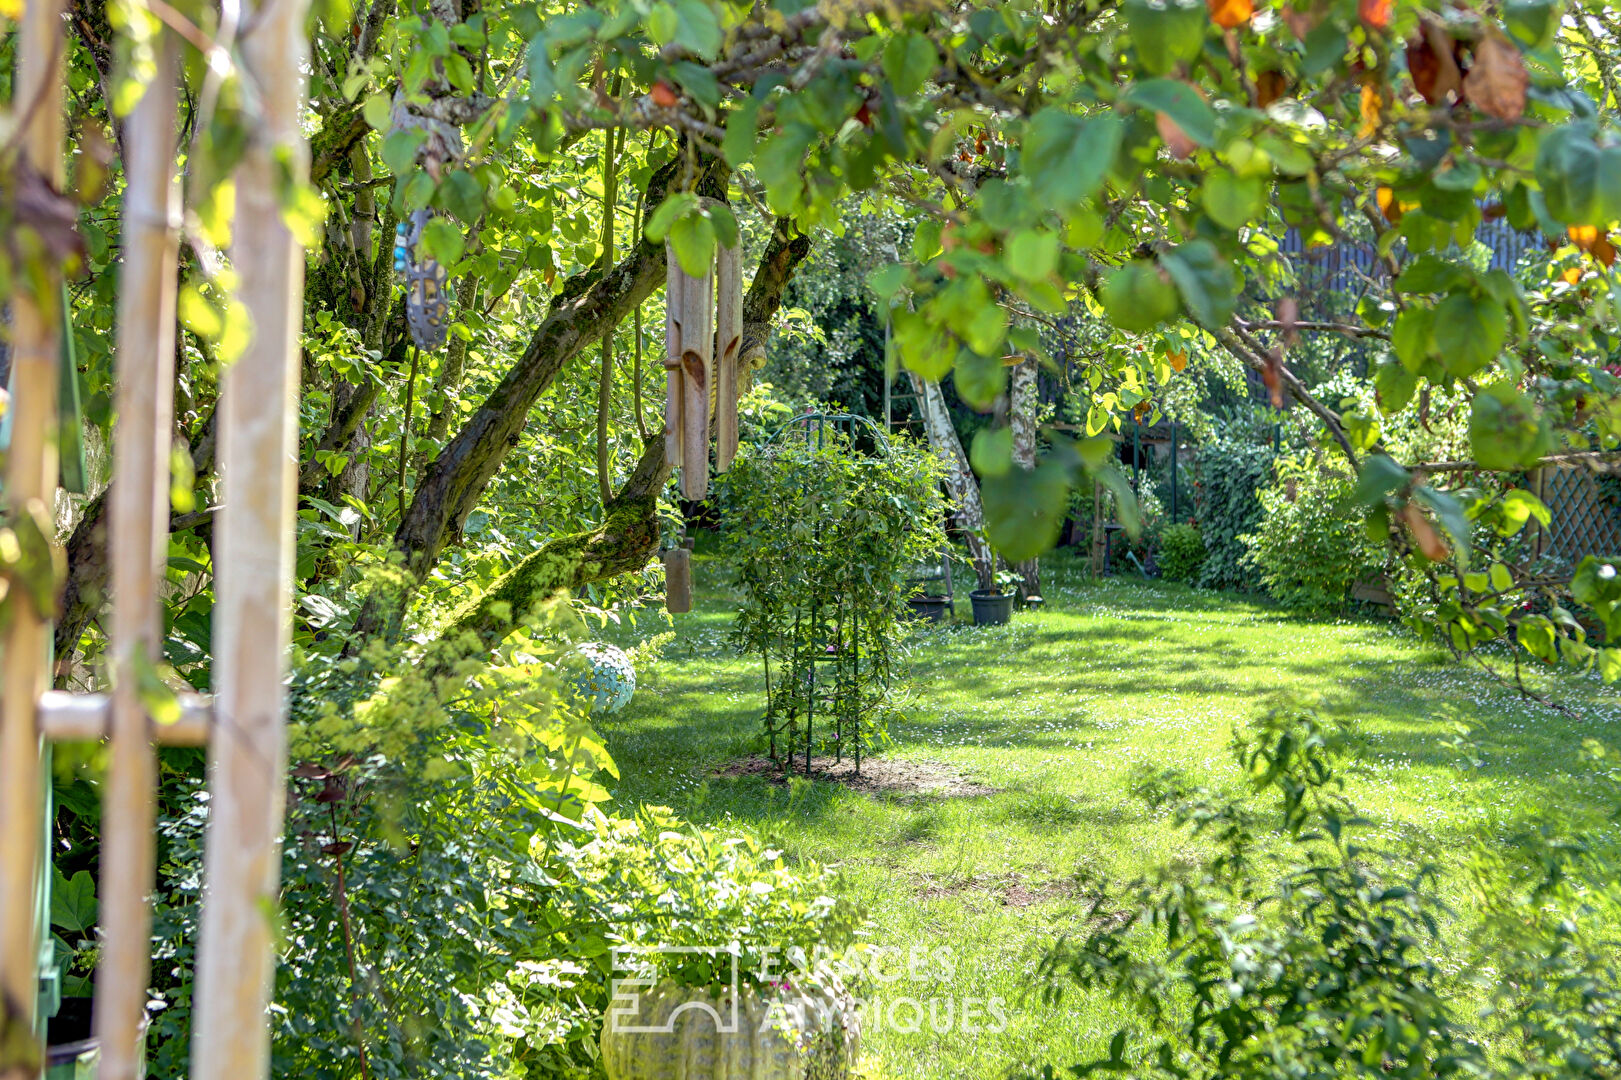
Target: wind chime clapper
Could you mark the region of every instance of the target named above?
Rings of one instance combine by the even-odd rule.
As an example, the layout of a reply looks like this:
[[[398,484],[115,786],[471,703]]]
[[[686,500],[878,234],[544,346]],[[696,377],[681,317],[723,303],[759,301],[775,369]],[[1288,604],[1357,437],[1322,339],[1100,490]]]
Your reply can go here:
[[[708,494],[710,421],[713,416],[717,435],[715,471],[726,472],[735,456],[738,443],[739,358],[742,333],[742,297],[739,247],[719,247],[715,262],[701,277],[685,273],[673,250],[667,250],[666,457],[671,467],[680,470],[680,488],[684,497],[697,502]]]

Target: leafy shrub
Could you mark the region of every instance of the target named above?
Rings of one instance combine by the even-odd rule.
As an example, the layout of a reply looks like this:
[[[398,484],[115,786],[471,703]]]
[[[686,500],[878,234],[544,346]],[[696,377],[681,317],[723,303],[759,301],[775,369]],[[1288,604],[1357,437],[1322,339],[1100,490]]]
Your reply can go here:
[[[587,927],[608,946],[676,946],[704,951],[650,957],[662,975],[690,986],[722,985],[730,978],[730,959],[719,950],[736,945],[739,978],[752,983],[764,972],[809,965],[819,949],[836,956],[852,943],[862,915],[855,906],[827,894],[833,873],[812,863],[789,867],[780,851],[766,847],[750,836],[726,836],[685,825],[664,807],[646,807],[633,820],[592,813],[584,840],[552,844],[537,838],[535,859],[551,883],[534,898],[564,928]],[[611,974],[608,965],[598,962],[604,979]]]
[[[1350,516],[1346,508],[1356,482],[1348,464],[1337,454],[1323,452],[1279,458],[1275,481],[1259,493],[1263,517],[1254,530],[1239,537],[1269,594],[1285,605],[1298,610],[1320,612],[1341,610],[1347,605],[1352,585],[1379,574],[1385,560],[1382,548],[1370,541],[1362,524]]]
[[[1207,554],[1197,583],[1206,588],[1245,588],[1253,578],[1244,561],[1247,551],[1240,537],[1254,528],[1263,515],[1258,493],[1270,480],[1274,454],[1270,446],[1242,436],[1221,434],[1200,448],[1199,461],[1200,488],[1197,503],[1197,523]]]
[[[1171,524],[1160,530],[1157,561],[1162,576],[1169,581],[1186,582],[1197,580],[1206,559],[1206,549],[1201,535],[1197,527],[1191,524]]]
[[[1448,915],[1437,894],[1435,866],[1413,868],[1359,838],[1370,825],[1344,797],[1341,773],[1350,734],[1307,713],[1279,709],[1234,738],[1234,758],[1251,789],[1275,801],[1274,826],[1246,800],[1190,789],[1175,772],[1137,785],[1152,805],[1171,804],[1179,825],[1216,846],[1217,854],[1200,869],[1170,868],[1115,895],[1102,889],[1094,909],[1118,911],[1079,941],[1061,941],[1042,963],[1048,1001],[1061,997],[1068,982],[1116,997],[1138,1026],[1116,1033],[1106,1058],[1073,1067],[1075,1076],[1102,1071],[1142,1078],[1283,1080],[1298,1077],[1613,1078],[1621,1061],[1621,992],[1612,940],[1621,899],[1612,871],[1581,842],[1543,836],[1534,866],[1510,866],[1500,837],[1482,832],[1473,862],[1479,907],[1489,918],[1477,932],[1475,965],[1451,964],[1441,948],[1439,927]],[[1474,978],[1494,1007],[1477,1023],[1457,1010]]]
[[[609,947],[614,942],[696,938],[702,914],[710,914],[756,949],[847,937],[855,914],[821,895],[822,872],[789,867],[750,839],[686,832],[668,813],[624,822],[599,811],[618,772],[570,692],[579,661],[569,641],[576,627],[566,603],[556,603],[504,644],[495,664],[445,655],[406,658],[367,654],[375,669],[398,673],[368,682],[351,661],[305,656],[295,672],[289,737],[292,760],[278,921],[282,936],[273,1015],[273,1074],[278,1078],[360,1075],[361,1054],[373,1078],[453,1076],[583,1080],[592,1076],[611,977]],[[164,1007],[152,1029],[154,1076],[185,1076],[206,804],[200,784],[163,821],[154,975]]]

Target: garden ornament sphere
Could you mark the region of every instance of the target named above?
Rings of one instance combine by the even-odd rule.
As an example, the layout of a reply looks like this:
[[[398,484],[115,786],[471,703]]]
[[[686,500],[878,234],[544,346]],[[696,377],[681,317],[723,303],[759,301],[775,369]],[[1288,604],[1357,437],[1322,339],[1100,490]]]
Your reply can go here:
[[[588,668],[575,679],[575,688],[592,715],[609,715],[619,712],[630,701],[636,686],[634,665],[631,659],[622,649],[607,643],[589,642],[578,646],[576,651],[584,658]]]

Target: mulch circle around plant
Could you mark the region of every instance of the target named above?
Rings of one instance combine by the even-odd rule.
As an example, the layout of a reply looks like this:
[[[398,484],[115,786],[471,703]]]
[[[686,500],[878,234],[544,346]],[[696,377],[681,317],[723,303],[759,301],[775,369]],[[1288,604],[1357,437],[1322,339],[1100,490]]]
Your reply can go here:
[[[811,763],[811,779],[840,784],[853,790],[873,795],[927,795],[956,798],[985,796],[997,793],[999,789],[967,779],[958,769],[940,762],[879,757],[863,759],[860,774],[856,773],[851,758],[836,762],[832,757],[814,757]],[[763,776],[775,783],[786,783],[788,774],[766,756],[752,756],[731,762],[714,773],[719,778]],[[792,776],[805,776],[802,760],[796,759]]]

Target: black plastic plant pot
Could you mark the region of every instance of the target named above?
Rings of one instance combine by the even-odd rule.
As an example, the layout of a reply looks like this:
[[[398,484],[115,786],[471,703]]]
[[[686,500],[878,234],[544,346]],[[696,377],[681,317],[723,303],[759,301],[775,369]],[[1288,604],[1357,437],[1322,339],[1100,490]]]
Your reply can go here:
[[[995,593],[979,590],[970,591],[975,626],[980,626],[1004,624],[1010,622],[1016,597],[1015,593]]]
[[[935,623],[945,623],[950,612],[949,598],[942,596],[920,596],[909,597],[908,603],[914,617],[920,621]]]

